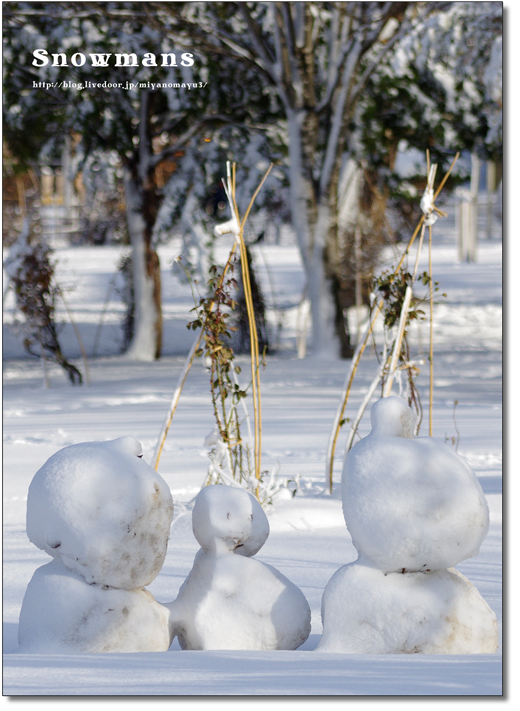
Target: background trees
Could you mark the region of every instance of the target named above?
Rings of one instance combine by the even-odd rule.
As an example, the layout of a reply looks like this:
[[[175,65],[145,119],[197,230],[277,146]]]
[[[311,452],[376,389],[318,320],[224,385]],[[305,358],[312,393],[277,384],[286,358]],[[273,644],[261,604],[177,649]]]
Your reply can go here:
[[[306,276],[312,314],[313,349],[334,353],[347,357],[353,352],[346,312],[356,301],[355,276],[363,254],[365,272],[371,270],[381,242],[395,236],[385,216],[388,200],[402,204],[401,180],[394,170],[398,147],[430,148],[433,160],[445,167],[458,149],[478,150],[485,157],[501,155],[501,104],[496,79],[500,70],[501,3],[315,2],[161,2],[121,3],[11,3],[4,13],[6,82],[5,136],[11,151],[24,161],[33,160],[41,149],[53,150],[72,129],[81,133],[80,155],[87,156],[96,150],[116,151],[123,167],[128,235],[132,244],[136,302],[136,327],[129,353],[146,360],[159,356],[161,337],[160,284],[156,244],[175,225],[182,231],[199,270],[204,263],[208,196],[218,183],[226,159],[236,160],[245,171],[244,193],[271,160],[278,164],[262,198],[268,203],[276,183],[288,186],[287,201]],[[32,67],[32,50],[38,47],[53,52],[134,52],[140,61],[133,67]],[[32,81],[101,79],[114,82],[178,81],[202,83],[205,88],[66,91],[30,89]],[[159,53],[189,51],[196,57],[193,67],[144,66],[140,60],[146,52]],[[367,299],[367,281],[360,292]]]
[[[457,149],[478,147],[499,154],[501,144],[495,103],[486,96],[484,77],[489,68],[495,39],[501,30],[501,6],[497,3],[427,3],[387,2],[307,3],[158,3],[152,3],[162,23],[180,43],[188,36],[190,46],[207,55],[234,59],[235,64],[249,64],[257,73],[286,131],[286,172],[289,184],[292,220],[306,274],[312,311],[314,349],[335,350],[334,340],[339,339],[341,356],[350,356],[352,349],[346,312],[355,303],[354,274],[359,265],[353,257],[356,231],[362,243],[360,251],[372,269],[379,244],[393,235],[384,216],[388,198],[399,194],[399,180],[393,169],[399,144],[432,150],[434,160],[446,168]],[[217,73],[224,92],[230,79]],[[354,180],[352,161],[359,167]],[[350,214],[342,217],[347,203]]]

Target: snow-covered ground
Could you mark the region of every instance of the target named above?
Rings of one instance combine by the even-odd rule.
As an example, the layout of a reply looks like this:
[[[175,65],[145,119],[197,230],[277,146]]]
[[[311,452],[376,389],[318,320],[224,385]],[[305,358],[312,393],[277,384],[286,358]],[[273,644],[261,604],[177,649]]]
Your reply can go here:
[[[161,249],[164,308],[164,356],[154,364],[133,363],[118,355],[122,306],[114,294],[109,302],[95,357],[89,359],[91,386],[71,387],[59,367],[50,367],[51,388],[45,389],[39,361],[25,357],[22,347],[8,326],[12,318],[12,295],[8,295],[4,307],[4,695],[171,695],[180,696],[289,695],[402,696],[500,695],[502,691],[502,641],[498,653],[472,656],[384,655],[367,656],[314,653],[322,632],[320,608],[323,589],[336,570],[357,557],[343,518],[339,486],[344,438],[338,448],[332,497],[325,490],[325,460],[328,438],[349,363],[338,359],[297,358],[295,347],[296,313],[304,279],[297,252],[286,234],[281,245],[266,245],[254,252],[273,324],[282,321],[278,352],[267,357],[267,368],[262,373],[263,465],[280,468],[282,478],[301,476],[301,488],[295,499],[279,499],[267,512],[272,533],[256,558],[275,567],[304,592],[312,611],[311,636],[299,650],[279,652],[215,652],[181,651],[176,639],[168,653],[72,655],[18,653],[17,626],[25,589],[36,568],[51,560],[28,541],[25,529],[26,490],[37,469],[55,452],[66,445],[130,435],[142,442],[145,460],[149,462],[193,334],[185,328],[192,302],[190,289],[169,274],[169,263],[179,253],[176,244]],[[478,557],[460,563],[456,568],[474,583],[502,624],[502,558],[501,245],[498,225],[492,240],[481,239],[476,264],[457,263],[453,205],[448,206],[450,217],[434,226],[433,274],[448,297],[435,308],[435,328],[433,436],[449,446],[459,434],[458,452],[468,460],[479,478],[491,512],[491,528]],[[196,362],[189,375],[162,455],[159,471],[170,487],[176,508],[165,566],[149,588],[159,602],[172,602],[190,569],[199,546],[191,530],[191,510],[209,464],[203,442],[213,426],[208,377],[201,361]],[[110,280],[122,250],[115,247],[57,249],[58,274],[87,350],[91,355]],[[354,415],[375,372],[375,356],[368,353],[360,368],[346,416]],[[73,328],[67,323],[62,331],[64,350],[84,370]],[[415,350],[428,348],[428,323],[411,330]],[[424,404],[428,399],[428,372],[425,364],[418,380]],[[361,425],[362,437],[369,432],[368,416]],[[421,434],[427,434],[427,412]],[[427,266],[425,251],[420,265]]]

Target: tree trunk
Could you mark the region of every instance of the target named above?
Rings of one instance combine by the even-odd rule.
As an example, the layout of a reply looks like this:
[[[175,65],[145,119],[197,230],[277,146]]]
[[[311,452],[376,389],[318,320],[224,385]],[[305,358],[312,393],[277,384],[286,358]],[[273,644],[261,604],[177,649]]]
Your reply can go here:
[[[343,357],[348,357],[352,354],[342,309],[338,305],[335,292],[336,286],[333,270],[329,268],[328,246],[335,242],[334,234],[337,221],[334,211],[337,207],[337,198],[335,194],[330,201],[330,192],[321,196],[321,201],[316,194],[316,187],[312,179],[312,170],[310,165],[311,151],[303,145],[310,142],[310,137],[302,126],[305,121],[304,111],[289,113],[289,127],[290,187],[292,223],[296,233],[307,281],[312,320],[312,330],[311,349],[313,353],[335,357],[339,354]],[[338,192],[335,183],[330,190]]]
[[[146,217],[146,197],[130,167],[126,165],[124,180],[127,224],[132,250],[133,278],[135,301],[134,334],[127,355],[130,359],[146,361],[151,361],[160,357],[162,341],[162,322],[160,268],[159,258],[151,243],[151,234]]]

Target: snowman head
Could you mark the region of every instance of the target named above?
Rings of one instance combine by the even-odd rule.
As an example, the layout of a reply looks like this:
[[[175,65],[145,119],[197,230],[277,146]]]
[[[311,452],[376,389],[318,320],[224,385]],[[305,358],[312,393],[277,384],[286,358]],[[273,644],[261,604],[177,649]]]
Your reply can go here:
[[[221,485],[214,485],[203,488],[197,495],[192,515],[193,532],[202,549],[216,554],[235,553],[245,556],[253,556],[259,551],[269,535],[269,525],[266,515],[257,500],[243,489]]]
[[[410,439],[414,438],[415,424],[416,418],[414,413],[404,400],[395,396],[390,396],[379,400],[375,402],[371,409],[370,416],[372,428],[372,433],[379,436],[408,438]]]
[[[29,488],[27,504],[27,535],[34,544],[52,556],[61,560],[67,568],[82,575],[88,583],[96,583],[116,588],[133,589],[149,584],[160,571],[165,558],[173,511],[173,504],[169,487],[156,471],[143,460],[141,444],[132,437],[122,437],[111,441],[82,443],[66,447],[53,455],[34,476]]]

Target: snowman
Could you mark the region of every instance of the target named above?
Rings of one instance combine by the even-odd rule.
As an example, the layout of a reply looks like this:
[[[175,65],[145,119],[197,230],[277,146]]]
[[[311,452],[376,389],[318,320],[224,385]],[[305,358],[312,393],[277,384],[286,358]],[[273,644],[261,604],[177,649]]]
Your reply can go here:
[[[310,608],[302,592],[276,569],[253,558],[265,542],[269,534],[269,525],[264,511],[255,498],[242,489],[220,485],[204,487],[196,497],[192,517],[193,532],[201,547],[196,555],[192,570],[180,588],[177,600],[167,605],[170,611],[170,633],[178,637],[181,648],[187,650],[244,649],[251,650],[294,650],[302,644],[310,634]]]
[[[171,642],[168,626],[168,612],[144,587],[153,581],[163,566],[174,508],[167,483],[143,460],[141,444],[132,437],[122,437],[112,441],[83,443],[66,447],[52,456],[35,475],[29,487],[27,503],[27,534],[32,543],[52,556],[53,561],[37,570],[27,588],[20,615],[19,640],[22,651],[44,652],[53,649],[87,652],[130,652],[167,650]]]
[[[452,567],[464,560],[477,555],[489,528],[489,510],[478,479],[465,460],[446,446],[430,438],[414,438],[415,416],[410,407],[399,397],[387,397],[376,402],[371,409],[371,432],[351,449],[346,458],[342,479],[342,501],[345,521],[359,555],[358,560],[338,570],[326,586],[322,601],[323,635],[317,650],[353,653],[482,653],[497,651],[498,639],[496,617],[473,585]]]

